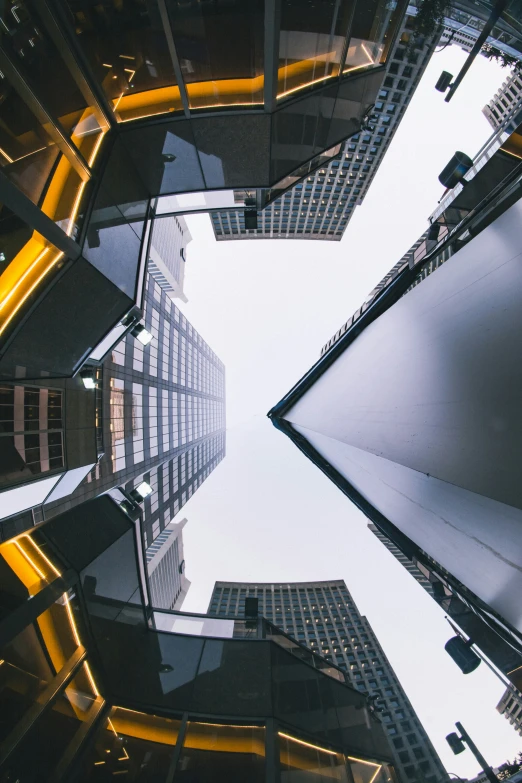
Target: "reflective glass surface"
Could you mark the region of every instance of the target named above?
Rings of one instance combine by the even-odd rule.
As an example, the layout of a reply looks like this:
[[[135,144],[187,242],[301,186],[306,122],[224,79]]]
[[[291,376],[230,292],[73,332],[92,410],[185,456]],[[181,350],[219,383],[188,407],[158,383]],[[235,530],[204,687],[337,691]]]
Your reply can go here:
[[[0,545],[0,617],[5,617],[18,606],[35,595],[52,582],[60,575],[60,570],[54,562],[54,557],[38,539],[38,534],[23,534]]]
[[[317,4],[310,3],[304,4],[295,0],[281,0],[281,22],[277,95],[279,99],[290,96],[302,88],[319,84],[339,74],[349,22],[352,12],[353,2],[340,3],[335,0],[323,0]]]
[[[37,700],[54,675],[44,654],[36,629],[33,625],[29,626],[0,651],[0,725],[0,743],[9,734],[27,711]]]
[[[347,756],[354,781],[354,783],[384,783],[388,776],[385,773],[386,768],[383,764],[362,759],[352,756]]]
[[[169,10],[176,48],[186,86],[191,108],[204,108],[230,106],[245,106],[263,103],[263,92],[264,0],[217,0],[211,3],[183,3],[169,0]]]
[[[180,727],[180,721],[156,716],[116,707],[94,738],[93,746],[82,763],[82,769],[75,781],[85,783],[118,779],[117,775],[129,783],[148,783],[152,781],[163,783],[166,779]]]
[[[107,129],[105,121],[86,101],[66,66],[56,45],[49,35],[37,12],[36,5],[32,0],[8,0],[2,11],[3,28],[10,33],[4,39],[7,49],[36,94],[54,119],[58,120],[63,129],[87,160],[91,155],[103,128]]]
[[[349,45],[343,70],[343,74],[380,65],[385,61],[388,48],[390,44],[394,26],[397,18],[397,6],[384,0],[369,0],[362,3],[358,3],[354,17]]]
[[[4,765],[0,774],[0,783],[11,783],[17,780],[27,783],[46,783],[50,780],[52,771],[56,766],[65,750],[75,734],[87,717],[96,697],[83,663],[83,666],[54,702],[39,719]]]
[[[330,749],[310,743],[279,731],[279,739],[281,774],[281,783],[330,783],[330,781],[337,781],[343,783],[351,782],[347,772],[344,754],[334,752]]]
[[[81,0],[67,0],[67,4],[74,19],[74,28],[94,75],[113,107],[119,121],[126,121],[182,109],[179,89],[177,85],[159,10],[155,0],[122,0],[116,3],[105,1],[95,4],[86,3]]]
[[[265,753],[265,727],[257,726],[225,725],[206,723],[201,723],[190,721],[187,726],[183,747],[174,778],[177,783],[229,783],[243,783],[247,780],[251,783],[262,783],[265,779],[264,759]]]

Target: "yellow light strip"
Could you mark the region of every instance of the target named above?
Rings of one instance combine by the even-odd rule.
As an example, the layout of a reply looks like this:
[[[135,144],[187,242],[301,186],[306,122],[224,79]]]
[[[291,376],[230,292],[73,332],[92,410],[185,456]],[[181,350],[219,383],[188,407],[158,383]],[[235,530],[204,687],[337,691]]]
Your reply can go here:
[[[7,294],[3,300],[0,304],[0,310],[2,310],[7,302],[9,301],[27,276],[45,255],[49,252],[50,248],[48,247],[41,252],[19,279],[16,283]]]
[[[106,132],[102,131],[99,136],[94,147],[88,162],[89,167],[91,168],[98,153],[101,143]]]
[[[84,663],[87,674],[89,680],[92,688],[97,698],[100,695],[95,682],[88,663],[86,662]]]
[[[348,759],[359,762],[360,763],[375,767],[375,766],[379,766],[380,769],[381,765],[376,762],[370,762],[370,761],[358,758],[357,757],[347,756]]]
[[[119,735],[117,733],[110,718],[108,720],[108,724],[116,737]]]
[[[194,720],[189,722],[198,725],[219,726],[227,728],[264,729],[264,726],[256,725],[246,725],[226,724],[198,721],[199,720]],[[118,707],[118,709],[126,709],[124,708]]]
[[[67,612],[69,619],[75,642],[76,642],[77,646],[81,646],[81,642],[79,636],[70,605],[69,599],[67,593],[64,593],[63,596],[66,607]]]
[[[375,780],[377,776],[381,770],[382,769],[382,765],[379,765],[379,766],[369,782],[370,783],[374,783]]]
[[[5,320],[4,324],[0,328],[0,334],[2,333],[24,303],[44,277],[61,258],[64,254],[60,252],[56,257],[42,273],[26,293],[21,300],[15,307],[9,317]]]
[[[309,743],[286,734],[278,731],[278,735],[285,738],[297,743],[320,751],[328,754],[337,756],[338,754],[337,752]]]
[[[122,119],[121,122],[129,122],[141,119],[168,113],[169,111],[173,111],[175,109],[170,109],[166,111],[164,110],[144,115],[140,115],[139,117],[128,118],[126,119]]]
[[[0,153],[6,158],[9,163],[13,163],[14,162],[12,158],[1,148],[0,149]]]
[[[95,767],[97,765],[104,765],[106,762],[102,760],[103,761],[100,761],[94,762]]]
[[[36,543],[30,535],[25,534],[21,537],[28,540],[38,553],[47,563],[53,572],[59,577],[63,576],[61,573],[47,557],[42,550]]]
[[[332,78],[338,76],[338,74],[330,74],[330,75],[313,80],[300,85],[277,95],[277,99],[281,98],[294,93],[298,91],[314,84],[319,83]]]
[[[41,570],[37,566],[17,541],[16,540],[13,542],[18,549],[22,555],[32,567],[43,581],[46,581],[45,576]]]
[[[117,761],[123,761],[129,759],[129,756],[125,748],[126,747],[123,747],[123,751],[125,755],[121,757],[118,757]]]

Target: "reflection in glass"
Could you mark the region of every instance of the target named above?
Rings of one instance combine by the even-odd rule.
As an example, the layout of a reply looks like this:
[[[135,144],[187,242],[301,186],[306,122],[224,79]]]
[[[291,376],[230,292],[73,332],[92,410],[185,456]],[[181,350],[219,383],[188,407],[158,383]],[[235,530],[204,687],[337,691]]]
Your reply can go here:
[[[36,533],[31,535],[25,533],[0,545],[0,616],[5,616],[18,605],[36,594],[62,574],[51,558],[45,547],[40,544]]]
[[[319,13],[317,5],[297,3],[290,0],[281,0],[281,28],[280,37],[277,98],[284,98],[305,87],[320,83],[339,75],[341,62],[352,9],[352,2],[340,3],[333,0],[326,0],[321,3]]]
[[[3,27],[10,32],[4,39],[14,61],[28,80],[34,93],[47,109],[53,118],[59,120],[63,129],[87,160],[91,154],[103,127],[107,131],[106,122],[86,101],[68,70],[55,44],[48,34],[38,15],[33,0],[8,0],[1,13]]]
[[[190,721],[187,725],[183,748],[175,775],[176,782],[185,783],[221,783],[243,783],[247,780],[251,783],[262,783],[265,779],[265,727],[200,723]]]
[[[338,753],[326,748],[296,738],[284,733],[279,732],[281,776],[281,783],[330,783],[330,781],[338,781],[342,783],[348,783],[349,779],[343,754]]]
[[[66,0],[74,19],[75,31],[95,77],[113,106],[118,120],[125,121],[181,109],[182,105],[158,8],[156,2],[143,0],[122,0],[114,3],[104,2],[93,4],[77,0]]]
[[[386,777],[383,772],[383,765],[377,762],[373,762],[350,756],[347,757],[350,764],[354,783],[384,783]]]
[[[343,70],[343,74],[350,72],[378,66],[385,62],[388,49],[391,42],[393,30],[397,15],[396,5],[383,0],[369,0],[363,4],[358,4],[354,17],[349,45]]]
[[[176,48],[188,94],[191,108],[262,104],[263,98],[264,0],[217,0],[211,3],[180,3],[170,0],[169,8]]]
[[[19,780],[25,783],[46,783],[51,777],[51,773],[59,761],[65,750],[84,721],[88,719],[97,694],[92,687],[84,664],[79,671],[50,707],[35,724],[2,768],[1,783]]]
[[[82,771],[77,779],[78,783],[84,783],[117,779],[112,777],[121,775],[127,783],[148,783],[155,780],[162,781],[166,779],[181,723],[179,720],[165,718],[116,707],[105,724],[98,732],[94,740],[94,746],[82,765]]]
[[[42,692],[54,676],[46,659],[34,625],[29,625],[5,647],[0,652],[0,726],[0,743],[10,733],[29,708],[33,706]]]

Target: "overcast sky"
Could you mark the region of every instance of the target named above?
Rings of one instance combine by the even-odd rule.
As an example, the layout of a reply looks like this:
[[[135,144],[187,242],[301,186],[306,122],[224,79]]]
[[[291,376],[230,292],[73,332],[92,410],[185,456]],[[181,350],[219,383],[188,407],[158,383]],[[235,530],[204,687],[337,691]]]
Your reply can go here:
[[[494,767],[522,750],[522,740],[495,708],[505,688],[482,664],[475,673],[464,677],[442,647],[452,634],[441,609],[366,528],[367,520],[266,418],[266,413],[319,357],[321,347],[365,299],[368,293],[427,227],[427,219],[444,191],[436,178],[457,149],[474,156],[492,130],[480,111],[510,72],[479,56],[450,104],[432,87],[443,69],[456,75],[466,56],[459,48],[449,47],[433,57],[363,203],[358,207],[341,242],[283,240],[215,242],[208,215],[187,218],[193,239],[188,249],[185,291],[190,300],[180,308],[223,361],[227,372],[227,456],[180,512],[189,519],[184,534],[187,575],[193,582],[182,610],[206,612],[215,580],[279,582],[344,579],[361,612],[368,618],[448,771],[472,778],[479,770],[469,750],[455,758],[444,740],[459,719]]]

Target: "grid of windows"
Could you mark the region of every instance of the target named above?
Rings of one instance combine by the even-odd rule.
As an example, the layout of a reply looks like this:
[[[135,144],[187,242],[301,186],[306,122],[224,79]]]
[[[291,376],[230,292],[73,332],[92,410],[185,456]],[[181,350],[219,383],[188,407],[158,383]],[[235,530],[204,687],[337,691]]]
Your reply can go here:
[[[209,614],[242,616],[247,596],[256,596],[259,602],[259,613],[299,641],[345,670],[354,687],[373,696],[390,738],[399,775],[405,783],[423,783],[445,779],[446,773],[408,698],[384,653],[367,619],[359,612],[343,580],[330,582],[271,584],[216,582],[209,608]]]
[[[411,52],[408,47],[412,17],[406,15],[392,54],[388,61],[384,82],[372,114],[371,130],[363,131],[344,142],[339,158],[295,186],[259,213],[257,229],[245,229],[244,212],[235,211],[210,213],[216,240],[258,238],[300,238],[340,241],[356,206],[363,200],[435,47],[438,39],[432,39],[418,45]]]
[[[144,531],[148,547],[225,456],[225,371],[222,363],[151,275],[147,275],[144,302],[144,325],[153,335],[153,341],[144,349],[138,340],[129,335],[117,345],[103,365],[103,417],[105,454],[78,490],[65,500],[46,506],[47,518],[119,484],[131,489],[145,479],[153,488],[153,493],[145,500]]]

